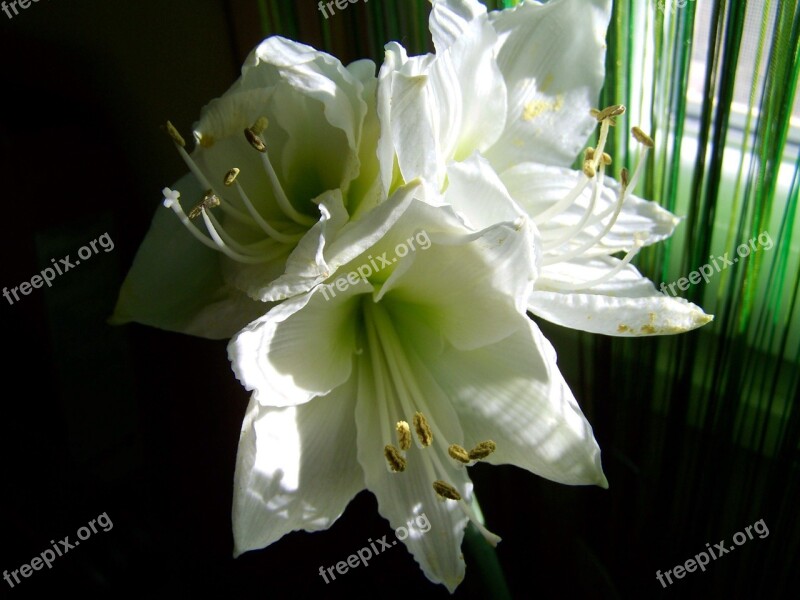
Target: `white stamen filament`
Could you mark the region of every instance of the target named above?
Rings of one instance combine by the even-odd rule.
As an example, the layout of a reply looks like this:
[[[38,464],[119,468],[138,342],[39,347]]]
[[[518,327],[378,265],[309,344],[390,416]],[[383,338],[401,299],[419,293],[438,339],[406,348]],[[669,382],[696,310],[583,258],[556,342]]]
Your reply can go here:
[[[538,225],[542,224],[546,221],[569,208],[585,189],[590,180],[584,173],[580,178],[580,180],[567,195],[552,206],[533,217],[533,221]]]
[[[608,271],[602,276],[592,280],[582,282],[570,283],[566,283],[553,280],[546,277],[541,278],[542,285],[562,291],[575,291],[588,288],[605,283],[611,279],[618,273],[627,266],[638,253],[644,244],[641,240],[636,239],[634,246],[616,266]]]
[[[567,242],[585,227],[590,217],[593,213],[597,200],[601,193],[604,179],[604,165],[601,165],[597,178],[594,184],[590,202],[582,217],[578,223],[571,227],[567,227],[561,236],[554,241],[548,241],[543,245],[545,252],[555,249]]]
[[[179,154],[193,175],[208,193],[203,202],[210,197],[216,201],[215,205],[236,221],[254,229],[261,229],[269,238],[246,244],[239,243],[226,231],[221,223],[211,211],[212,205],[201,205],[192,210],[192,218],[201,213],[208,232],[203,231],[193,224],[191,219],[185,214],[178,199],[180,194],[165,188],[165,206],[173,210],[181,222],[195,238],[206,246],[221,252],[233,260],[248,264],[259,264],[273,260],[287,249],[279,244],[294,245],[303,237],[304,232],[289,234],[280,232],[266,221],[258,212],[237,181],[236,188],[248,212],[244,212],[224,199],[215,189],[200,167],[185,150],[185,140],[169,121],[166,128]],[[279,208],[297,223],[306,226],[315,224],[313,218],[298,213],[290,204],[266,155],[265,166],[273,186]],[[235,181],[235,174],[230,180]]]
[[[396,350],[401,344],[390,318],[383,307],[369,299],[364,300],[365,321],[371,350],[372,364],[377,366],[375,376],[384,375],[383,368],[384,361],[388,368],[402,413],[413,416],[415,409],[424,414],[432,415],[411,370],[406,355]],[[423,448],[416,436],[418,452],[421,457],[426,476],[431,483],[439,479],[447,480],[442,476],[450,471],[443,463],[438,450],[442,450],[445,456],[449,456],[447,449],[449,444],[434,420],[428,420],[428,424],[433,432],[433,441],[439,448]],[[462,499],[457,501],[459,508],[476,527],[490,545],[495,546],[501,538],[488,530],[480,521],[470,507],[463,499],[464,494],[459,490]],[[386,407],[383,401],[388,399],[381,393],[378,400],[383,410],[379,409],[382,433],[388,444],[392,441]],[[459,462],[453,469],[464,468]],[[376,351],[380,343],[381,352]]]
[[[299,213],[291,204],[284,190],[270,161],[267,148],[261,153],[262,162],[268,175],[272,185],[277,203],[286,216],[300,225],[311,226],[315,223],[314,219],[306,215]]]
[[[239,194],[242,201],[253,219],[266,234],[276,240],[283,243],[296,243],[303,237],[303,233],[291,235],[284,234],[278,231],[267,222],[258,212],[252,203],[239,182],[235,180],[234,184],[236,189]]]
[[[226,232],[212,212],[204,208],[204,212],[212,222],[213,226],[220,236],[226,245],[236,252],[252,256],[257,256],[261,254],[258,250],[244,246],[233,239],[231,235]]]
[[[203,208],[201,214],[206,225],[209,234],[218,247],[216,248],[233,260],[248,264],[259,264],[269,261],[270,257],[262,257],[249,256],[238,253],[233,250],[225,243],[216,230],[213,223],[209,217],[205,208]]]
[[[208,247],[215,250],[219,250],[218,246],[195,226],[184,212],[177,197],[173,198],[167,196],[165,187],[165,197],[164,206],[171,209],[177,216],[182,223],[196,239]]]

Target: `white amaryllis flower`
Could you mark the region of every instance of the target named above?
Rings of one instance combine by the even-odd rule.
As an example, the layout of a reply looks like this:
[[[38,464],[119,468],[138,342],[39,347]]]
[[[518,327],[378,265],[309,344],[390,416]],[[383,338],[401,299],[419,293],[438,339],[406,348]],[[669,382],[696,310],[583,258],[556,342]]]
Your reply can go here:
[[[409,178],[424,176],[439,184],[448,198],[472,194],[475,201],[461,209],[466,223],[483,226],[524,209],[542,233],[537,253],[540,276],[529,301],[529,311],[558,324],[591,332],[622,336],[680,333],[708,323],[712,318],[692,303],[662,294],[629,263],[641,248],[669,237],[680,220],[669,212],[632,194],[638,179],[638,171],[621,185],[604,174],[611,158],[603,152],[609,129],[624,107],[592,110],[604,77],[605,33],[611,10],[611,0],[553,0],[545,4],[527,1],[512,9],[488,13],[477,0],[434,0],[430,24],[437,55],[409,58],[399,44],[387,44],[385,63],[380,71],[378,110],[382,125],[380,148],[384,186],[397,186]],[[569,168],[599,120],[601,125],[598,147],[590,150],[582,173]],[[483,190],[494,190],[505,187],[513,202],[499,206],[477,201]],[[634,132],[646,151],[653,141],[637,128]]]
[[[376,152],[378,129],[375,101],[376,80],[374,62],[358,61],[345,68],[336,58],[305,45],[273,36],[260,44],[247,58],[240,78],[224,95],[207,105],[194,129],[196,147],[190,156],[185,150],[185,140],[170,123],[167,129],[191,172],[172,189],[164,188],[165,205],[173,211],[159,209],[122,289],[112,323],[133,321],[210,338],[227,338],[270,308],[268,303],[305,290],[296,283],[329,273],[321,258],[322,249],[348,219],[370,208],[382,197]]]
[[[591,429],[557,367],[555,351],[524,312],[535,273],[530,272],[533,230],[522,216],[475,232],[465,227],[450,206],[431,200],[431,190],[417,182],[403,187],[360,220],[349,223],[325,252],[327,262],[341,264],[336,278],[284,302],[240,332],[229,344],[229,355],[238,378],[253,393],[242,430],[236,467],[233,514],[236,554],[267,546],[293,530],[325,530],[340,516],[353,496],[365,488],[376,495],[380,512],[394,528],[424,513],[430,522],[430,532],[410,531],[404,542],[430,580],[444,584],[452,592],[465,575],[460,547],[467,522],[472,519],[491,544],[500,540],[477,521],[471,507],[472,485],[464,465],[480,460],[493,464],[513,464],[560,483],[607,485],[600,463],[600,452]]]

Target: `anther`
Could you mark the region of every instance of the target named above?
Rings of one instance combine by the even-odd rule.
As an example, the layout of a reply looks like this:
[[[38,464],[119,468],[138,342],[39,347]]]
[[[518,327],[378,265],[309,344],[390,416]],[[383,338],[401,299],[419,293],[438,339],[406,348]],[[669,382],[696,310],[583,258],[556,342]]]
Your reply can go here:
[[[411,435],[409,424],[405,421],[398,421],[396,425],[396,429],[398,441],[398,444],[403,451],[410,449],[412,440]]]
[[[266,146],[262,139],[250,128],[246,128],[244,131],[245,136],[250,145],[258,151],[263,153],[266,152]]]
[[[623,190],[627,188],[629,184],[629,172],[626,168],[622,168],[620,172],[620,179],[623,189]]]
[[[208,190],[205,195],[202,201],[191,210],[189,214],[189,219],[195,219],[202,213],[203,209],[209,209],[220,205],[221,201],[211,190]]]
[[[455,487],[441,480],[437,480],[433,482],[433,488],[436,493],[443,498],[457,501],[461,500],[461,496]]]
[[[587,147],[585,151],[584,156],[584,160],[593,160],[595,157],[595,149],[592,147]]]
[[[427,447],[431,445],[433,440],[433,433],[426,419],[422,413],[416,412],[413,419],[414,427],[420,442],[423,447]]]
[[[643,130],[636,126],[634,126],[631,131],[635,139],[642,144],[651,149],[654,148],[654,142],[652,138],[647,134]]]
[[[389,444],[385,446],[384,453],[386,459],[390,469],[393,472],[401,472],[405,471],[407,464],[406,460],[395,446]]]
[[[589,179],[593,178],[596,174],[596,170],[592,160],[585,160],[583,166],[583,172]]]
[[[612,105],[600,111],[597,111],[597,114],[593,114],[598,121],[601,122],[623,114],[627,111],[624,105]]]
[[[186,144],[184,139],[178,131],[170,121],[166,121],[166,128],[168,133],[175,143],[184,148]]]
[[[224,184],[227,188],[233,185],[240,172],[240,169],[234,167],[227,172],[224,179]]]
[[[604,152],[602,156],[602,162],[607,166],[609,166],[613,163],[612,158],[609,154]]]
[[[467,464],[470,462],[470,457],[468,452],[463,447],[456,444],[451,444],[448,449],[448,453],[453,459],[462,463]]]
[[[469,458],[473,460],[479,460],[487,457],[496,450],[496,445],[492,440],[488,440],[480,443],[472,449],[469,453]]]

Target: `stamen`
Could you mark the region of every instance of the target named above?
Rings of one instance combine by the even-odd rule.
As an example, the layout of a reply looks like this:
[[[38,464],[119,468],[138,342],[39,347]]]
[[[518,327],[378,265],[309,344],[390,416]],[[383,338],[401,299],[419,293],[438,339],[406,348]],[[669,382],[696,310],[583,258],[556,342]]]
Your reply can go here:
[[[191,210],[189,214],[189,219],[193,220],[200,215],[203,209],[209,209],[220,205],[220,199],[210,190],[208,190],[205,195],[202,201]]]
[[[290,234],[285,234],[277,230],[262,217],[250,200],[240,183],[236,180],[239,170],[236,168],[236,174],[232,176],[233,168],[226,176],[226,182],[230,179],[240,196],[242,202],[252,218],[261,229],[269,236],[279,242],[287,244],[292,244],[298,241],[303,237],[304,233]]]
[[[590,181],[590,177],[583,177],[566,196],[550,207],[533,217],[534,222],[539,225],[562,212],[571,206],[584,190]]]
[[[612,105],[600,111],[596,111],[592,112],[592,116],[593,116],[600,122],[604,121],[623,114],[626,112],[626,107],[623,105]]]
[[[413,422],[418,439],[423,447],[427,447],[431,445],[433,441],[433,434],[427,420],[422,413],[416,412],[414,415]]]
[[[549,252],[559,247],[570,240],[585,227],[590,218],[594,212],[594,208],[601,192],[603,180],[603,174],[604,166],[601,166],[601,171],[600,176],[594,185],[593,191],[591,195],[591,199],[579,222],[572,226],[566,228],[556,240],[547,241],[544,245],[545,252]]]
[[[389,444],[385,446],[384,453],[386,459],[389,467],[392,472],[401,472],[405,471],[407,464],[406,460],[395,446]]]
[[[468,453],[471,460],[480,460],[488,456],[493,453],[496,449],[496,445],[492,440],[488,440],[480,443]]]
[[[260,137],[254,132],[252,128],[247,128],[243,131],[248,142],[253,148],[262,153],[266,153],[266,145]]]
[[[596,173],[593,161],[589,160],[585,160],[583,166],[583,171],[584,175],[590,179],[595,177]]]
[[[238,253],[231,248],[221,237],[214,224],[205,209],[201,207],[201,215],[207,228],[208,233],[217,246],[220,251],[230,258],[238,262],[249,264],[258,264],[269,261],[271,257],[261,256],[263,257],[250,256]]]
[[[398,441],[401,450],[406,450],[410,449],[412,440],[409,424],[405,421],[398,421],[396,425],[396,429]]]
[[[588,250],[605,237],[612,228],[622,210],[622,207],[628,195],[624,189],[619,192],[617,201],[614,206],[614,211],[608,222],[599,233],[588,240],[584,243],[566,253],[543,257],[542,264],[546,266],[570,260],[581,255]],[[602,214],[600,218],[605,217]]]
[[[631,131],[635,139],[650,149],[654,148],[655,144],[653,139],[647,134],[637,126],[634,126]]]
[[[166,128],[168,133],[175,143],[181,147],[185,147],[186,144],[184,139],[178,131],[170,121],[166,121]]]
[[[610,280],[630,263],[644,245],[644,243],[637,237],[634,243],[634,246],[616,266],[608,271],[602,276],[592,280],[582,282],[570,283],[555,282],[545,277],[541,278],[543,282],[557,288],[562,291],[575,291],[585,289],[599,285]]]
[[[467,464],[470,462],[470,454],[462,446],[455,444],[451,444],[448,448],[448,452],[451,458],[462,463]]]
[[[191,172],[205,189],[209,189],[213,191],[213,187],[209,181],[198,166],[185,150],[185,140],[171,123],[167,120],[167,130],[170,136],[173,140],[180,155]]]
[[[433,490],[442,498],[458,501],[462,499],[460,493],[451,485],[441,480],[437,480],[433,482]]]
[[[260,153],[262,157],[262,162],[272,185],[277,203],[283,212],[292,220],[300,225],[311,226],[315,224],[315,220],[307,215],[299,213],[290,202],[271,163],[266,145],[260,135],[268,125],[268,121],[265,117],[261,117],[254,126],[245,129],[244,133],[248,143]]]
[[[165,187],[162,191],[165,197],[163,203],[165,207],[171,209],[176,215],[182,223],[196,239],[208,247],[215,250],[219,250],[218,246],[195,226],[189,219],[184,212],[180,204],[180,192],[176,190],[171,190]]]
[[[224,185],[229,188],[234,183],[240,172],[240,169],[234,167],[227,172],[224,179]]]

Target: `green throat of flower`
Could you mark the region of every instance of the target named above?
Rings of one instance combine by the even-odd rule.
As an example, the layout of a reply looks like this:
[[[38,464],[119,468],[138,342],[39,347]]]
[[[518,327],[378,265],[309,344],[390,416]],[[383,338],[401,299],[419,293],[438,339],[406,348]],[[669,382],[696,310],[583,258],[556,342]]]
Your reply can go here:
[[[238,178],[241,170],[233,166],[225,175],[222,182],[226,194],[222,194],[220,185],[214,185],[199,166],[185,150],[185,140],[171,123],[167,122],[167,130],[184,162],[206,191],[204,195],[187,216],[180,204],[180,192],[164,188],[164,206],[171,209],[191,234],[200,242],[239,263],[258,264],[270,261],[286,253],[287,248],[294,247],[316,220],[312,217],[298,211],[291,203],[272,165],[266,145],[261,135],[268,126],[267,117],[260,117],[253,126],[245,129],[244,136],[250,146],[260,154],[262,164],[271,186],[275,203],[284,217],[279,225],[266,219],[255,206]],[[260,240],[247,242],[236,239],[223,225],[210,209],[218,207],[224,214],[226,224],[231,223],[234,229],[253,232]],[[206,233],[198,228],[192,221],[201,216],[206,228]],[[209,146],[213,144],[213,140],[201,138],[200,145]]]
[[[423,469],[424,475],[431,483],[432,488],[439,500],[456,502],[458,506],[493,547],[501,539],[485,528],[469,505],[463,498],[464,494],[448,481],[447,473],[487,457],[496,449],[495,442],[488,440],[480,443],[470,451],[455,443],[449,443],[440,428],[425,416],[435,414],[430,408],[388,311],[380,302],[374,302],[371,295],[365,295],[362,304],[363,321],[366,338],[364,342],[369,350],[365,359],[370,361],[375,381],[376,398],[381,426],[380,434],[384,444],[384,456],[389,470],[397,477],[407,477],[410,469]],[[416,436],[412,435],[408,419],[395,420],[389,415],[412,415],[411,422]],[[412,448],[415,436],[416,448]]]

